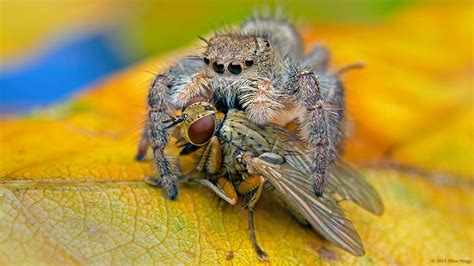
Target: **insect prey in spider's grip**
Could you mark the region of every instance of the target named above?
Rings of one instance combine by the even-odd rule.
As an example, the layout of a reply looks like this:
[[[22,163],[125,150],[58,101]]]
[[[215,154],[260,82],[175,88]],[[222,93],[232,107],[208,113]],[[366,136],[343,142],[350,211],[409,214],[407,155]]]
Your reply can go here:
[[[310,159],[307,155],[307,146],[295,135],[284,128],[272,125],[261,127],[250,122],[244,112],[232,108],[224,118],[217,120],[219,124],[216,134],[208,144],[204,146],[205,150],[196,169],[208,173],[207,179],[190,179],[209,188],[224,200],[234,205],[238,199],[249,212],[249,224],[251,240],[259,259],[265,260],[269,257],[258,243],[255,233],[253,213],[262,194],[269,193],[294,215],[297,220],[304,224],[309,224],[321,235],[338,246],[354,255],[361,256],[365,251],[360,237],[351,223],[345,216],[339,205],[340,198],[353,202],[372,213],[380,215],[383,211],[383,205],[379,195],[361,175],[341,160],[337,160],[333,169],[327,180],[326,193],[319,197],[314,194],[311,185],[310,170]],[[215,167],[216,158],[222,158],[220,169]],[[234,176],[227,180],[225,176]]]

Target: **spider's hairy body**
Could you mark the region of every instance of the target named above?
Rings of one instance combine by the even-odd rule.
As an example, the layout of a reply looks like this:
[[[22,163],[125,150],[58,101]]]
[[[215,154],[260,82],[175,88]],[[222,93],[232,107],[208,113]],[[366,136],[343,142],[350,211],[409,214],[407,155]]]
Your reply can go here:
[[[162,184],[170,198],[176,198],[178,192],[176,184],[179,174],[172,171],[169,161],[163,154],[163,150],[168,140],[168,134],[164,123],[173,109],[180,109],[186,106],[193,97],[204,96],[212,101],[218,110],[224,112],[232,108],[244,111],[250,121],[257,125],[262,126],[272,123],[283,125],[295,119],[299,125],[301,139],[308,144],[308,155],[311,160],[312,189],[316,195],[321,196],[325,180],[338,156],[343,137],[344,121],[344,101],[342,85],[337,76],[328,71],[329,54],[324,47],[315,47],[309,54],[304,55],[301,38],[293,26],[283,19],[254,17],[244,22],[239,29],[215,36],[208,41],[203,55],[186,57],[157,77],[150,90],[148,98],[149,116],[140,146],[138,158],[143,157],[147,144],[151,143],[158,173],[157,182]]]

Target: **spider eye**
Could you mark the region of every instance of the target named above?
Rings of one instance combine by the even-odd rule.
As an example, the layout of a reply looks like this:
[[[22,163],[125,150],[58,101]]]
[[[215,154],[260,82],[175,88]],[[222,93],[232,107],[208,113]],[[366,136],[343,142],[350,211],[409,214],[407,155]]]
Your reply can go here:
[[[251,59],[247,59],[246,61],[245,59],[245,64],[247,67],[251,67],[254,63],[255,62]]]
[[[229,72],[235,75],[237,75],[241,73],[242,69],[242,66],[241,68],[240,64],[233,62],[228,65],[228,68]]]
[[[210,63],[210,62],[209,58],[205,57],[204,58],[203,60],[206,65],[209,65]]]
[[[225,68],[224,64],[216,62],[213,63],[213,68],[215,72],[219,74],[223,74],[225,72]]]

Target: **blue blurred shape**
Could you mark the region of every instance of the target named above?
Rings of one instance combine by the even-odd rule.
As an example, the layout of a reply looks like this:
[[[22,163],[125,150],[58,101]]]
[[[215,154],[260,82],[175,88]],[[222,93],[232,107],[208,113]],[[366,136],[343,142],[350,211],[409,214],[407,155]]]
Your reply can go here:
[[[81,89],[98,80],[122,68],[131,63],[130,57],[124,56],[118,48],[118,40],[111,37],[106,30],[90,32],[54,45],[25,64],[2,67],[0,71],[0,113],[18,113],[51,104],[64,99]]]

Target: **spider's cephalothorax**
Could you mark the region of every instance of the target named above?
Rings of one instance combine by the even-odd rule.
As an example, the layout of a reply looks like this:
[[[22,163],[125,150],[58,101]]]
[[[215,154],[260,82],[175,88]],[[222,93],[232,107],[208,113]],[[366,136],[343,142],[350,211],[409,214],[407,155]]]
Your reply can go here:
[[[180,174],[174,171],[169,159],[165,156],[163,150],[169,139],[166,123],[176,110],[185,107],[195,96],[203,96],[212,101],[221,112],[231,108],[244,110],[251,122],[260,125],[274,123],[283,125],[295,119],[300,126],[300,136],[308,145],[309,157],[312,161],[311,169],[314,193],[319,196],[323,193],[324,181],[338,155],[343,137],[344,111],[343,90],[337,75],[329,72],[327,68],[329,55],[324,47],[316,46],[309,54],[304,55],[300,36],[291,24],[279,18],[263,18],[257,17],[246,20],[238,30],[216,35],[207,42],[207,47],[201,56],[188,56],[156,77],[150,88],[148,98],[148,119],[139,148],[138,159],[142,159],[148,146],[152,146],[157,172],[157,181],[165,190],[169,198],[176,198],[178,190],[177,181]]]
[[[245,110],[251,119],[256,123],[263,125],[271,121],[282,107],[279,101],[278,91],[272,87],[272,83],[283,69],[284,63],[280,52],[274,47],[270,43],[267,39],[253,35],[248,35],[241,33],[230,33],[232,34],[218,35],[209,40],[207,48],[203,56],[204,67],[203,72],[208,81],[208,85],[211,89],[212,98],[221,109],[232,108],[232,107]]]

